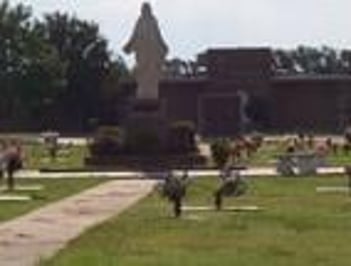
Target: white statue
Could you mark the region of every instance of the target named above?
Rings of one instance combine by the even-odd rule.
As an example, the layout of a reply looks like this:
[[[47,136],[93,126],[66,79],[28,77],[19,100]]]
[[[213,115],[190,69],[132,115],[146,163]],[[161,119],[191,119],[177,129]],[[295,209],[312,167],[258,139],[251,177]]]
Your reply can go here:
[[[152,13],[151,7],[149,3],[144,3],[142,6],[142,12],[137,22],[131,38],[124,48],[124,51],[128,54],[134,52],[136,60],[136,69],[135,71],[138,88],[137,89],[137,99],[158,99],[158,86],[162,73],[162,69],[165,58],[168,52],[168,48],[161,35],[157,20]]]
[[[248,94],[248,93],[243,90],[238,90],[237,93],[238,96],[240,101],[240,105],[239,110],[241,122],[243,125],[244,126],[248,125],[251,121],[248,114],[247,115],[247,110],[246,110],[249,104],[250,98]]]

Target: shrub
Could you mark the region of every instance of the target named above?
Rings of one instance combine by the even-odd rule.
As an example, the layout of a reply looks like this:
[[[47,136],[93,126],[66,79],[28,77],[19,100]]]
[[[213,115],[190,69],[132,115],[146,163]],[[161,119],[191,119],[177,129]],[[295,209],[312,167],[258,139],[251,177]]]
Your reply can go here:
[[[211,149],[212,157],[217,167],[222,168],[225,166],[229,158],[230,154],[230,141],[229,141],[226,139],[218,139],[211,144]]]
[[[351,143],[351,126],[347,126],[344,132],[344,136],[346,143]]]
[[[170,127],[168,132],[167,147],[168,151],[174,153],[190,153],[195,152],[197,151],[197,147],[195,137],[195,127],[193,123],[192,122],[184,121],[180,121],[173,123]]]
[[[255,133],[252,133],[251,137],[251,141],[257,146],[255,147],[259,147],[263,144],[264,140],[264,135],[258,132],[254,132]]]
[[[91,154],[95,156],[105,156],[114,155],[120,153],[122,150],[123,141],[122,134],[121,130],[117,127],[113,126],[106,126],[98,128],[96,135],[93,140],[89,147],[90,151]]]

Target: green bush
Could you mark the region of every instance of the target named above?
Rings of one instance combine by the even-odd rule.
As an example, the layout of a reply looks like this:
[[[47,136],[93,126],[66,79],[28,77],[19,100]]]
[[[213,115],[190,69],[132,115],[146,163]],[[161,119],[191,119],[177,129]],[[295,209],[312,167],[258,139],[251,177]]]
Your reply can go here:
[[[346,144],[347,143],[351,143],[351,126],[347,126],[344,132],[344,136]]]
[[[160,152],[161,146],[161,142],[157,133],[157,132],[151,129],[143,128],[132,128],[127,131],[125,142],[125,148],[128,153],[136,154],[140,154]]]
[[[118,127],[112,126],[99,127],[93,141],[89,146],[90,152],[93,156],[105,156],[114,155],[120,153],[123,149],[123,139],[121,130]]]
[[[226,139],[216,139],[211,145],[211,149],[212,157],[217,167],[222,168],[225,166],[229,158],[231,149],[230,146],[230,141]]]
[[[263,134],[258,132],[255,132],[251,134],[251,141],[257,146],[255,147],[259,147],[263,144],[264,140],[264,136]]]
[[[167,148],[169,152],[176,153],[190,153],[195,152],[197,151],[197,147],[195,137],[195,127],[193,123],[192,122],[184,121],[180,121],[173,123],[170,127],[168,133]]]

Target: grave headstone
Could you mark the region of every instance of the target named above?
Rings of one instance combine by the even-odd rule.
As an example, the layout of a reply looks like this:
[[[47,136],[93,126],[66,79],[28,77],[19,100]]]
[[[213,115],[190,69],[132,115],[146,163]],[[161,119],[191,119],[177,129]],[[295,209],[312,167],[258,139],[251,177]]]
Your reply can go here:
[[[319,193],[348,193],[349,196],[351,196],[351,166],[346,166],[345,168],[345,172],[347,180],[346,181],[346,185],[342,186],[329,186],[317,187],[316,190]]]
[[[0,202],[24,202],[32,200],[30,196],[18,195],[0,195]]]
[[[22,185],[18,185],[12,190],[20,192],[31,192],[40,191],[44,189],[45,188],[41,185],[25,185],[27,186]],[[8,187],[4,186],[0,186],[0,192],[3,192],[8,191]]]
[[[283,154],[278,156],[277,170],[281,175],[285,176],[306,175],[313,175],[317,173],[317,168],[325,165],[325,158],[323,154],[310,153],[302,152],[295,152]]]

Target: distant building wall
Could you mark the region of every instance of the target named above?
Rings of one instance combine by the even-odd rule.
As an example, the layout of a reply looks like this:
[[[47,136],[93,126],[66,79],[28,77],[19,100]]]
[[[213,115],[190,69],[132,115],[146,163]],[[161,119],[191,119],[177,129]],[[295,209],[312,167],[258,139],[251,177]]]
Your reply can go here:
[[[272,57],[270,49],[264,48],[254,48],[250,49],[211,49],[199,56],[199,61],[204,65],[207,70],[208,85],[203,89],[201,111],[199,114],[201,122],[200,132],[205,135],[218,135],[231,136],[242,133],[248,128],[262,129],[263,125],[268,126],[269,122],[269,105],[271,89],[270,82],[273,74],[272,67]],[[238,95],[239,90],[249,96],[249,102],[247,108],[247,114],[251,120],[251,125],[244,125],[239,113],[239,109],[241,104]],[[260,106],[261,110],[254,110],[253,106]],[[212,120],[212,127],[208,120]]]
[[[344,127],[351,114],[349,109],[351,96],[351,78],[347,76],[314,76],[304,77],[294,76],[296,77],[275,78],[272,82],[272,114],[273,128],[278,131],[294,131],[298,130],[320,132],[335,132],[343,130]]]
[[[203,92],[208,83],[204,80],[196,80],[192,81],[182,80],[169,80],[161,83],[160,98],[165,101],[166,109],[166,113],[167,119],[171,122],[182,120],[192,121],[198,127],[198,99]]]
[[[199,121],[198,125],[199,133],[204,136],[234,136],[242,131],[240,115],[239,111],[240,105],[240,101],[238,95],[235,93],[230,94],[226,93],[214,93],[212,94],[207,94],[201,95],[198,101],[198,117]]]
[[[160,97],[165,102],[167,119],[171,122],[182,120],[192,121],[203,136],[232,136],[242,133],[244,129],[249,130],[257,130],[269,132],[291,132],[302,131],[325,132],[340,132],[351,117],[351,75],[302,75],[276,76],[273,70],[272,55],[270,49],[212,49],[199,56],[199,60],[206,69],[206,75],[196,78],[190,78],[167,80],[160,83]],[[246,110],[251,120],[250,126],[243,125],[239,113],[240,105],[239,90],[249,94],[249,103]]]

